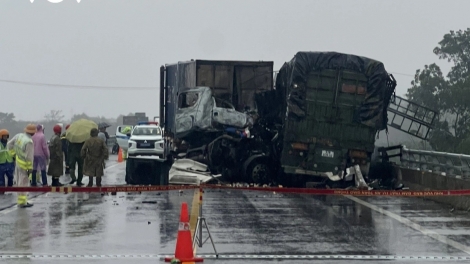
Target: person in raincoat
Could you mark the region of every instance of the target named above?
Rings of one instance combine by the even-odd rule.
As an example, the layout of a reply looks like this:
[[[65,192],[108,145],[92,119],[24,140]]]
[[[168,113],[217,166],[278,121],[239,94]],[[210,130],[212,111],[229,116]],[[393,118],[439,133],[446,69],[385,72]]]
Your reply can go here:
[[[108,158],[108,149],[105,143],[102,139],[98,138],[98,129],[94,128],[90,131],[91,138],[86,140],[81,150],[81,156],[84,161],[84,167],[83,171],[84,175],[89,176],[89,180],[88,187],[93,187],[93,177],[96,177],[96,184],[98,187],[101,186],[101,178],[104,174],[104,169],[103,164],[104,160]]]
[[[98,132],[98,137],[103,139],[107,145],[108,142],[109,136],[110,135],[106,132],[106,128],[110,126],[108,124],[104,122],[100,122],[98,125],[99,133]]]
[[[29,176],[32,172],[33,168],[34,156],[34,145],[32,139],[32,137],[36,132],[37,129],[35,124],[28,124],[24,130],[24,133],[20,133],[14,136],[7,144],[7,148],[15,154],[16,160],[14,175],[14,181],[18,187],[28,187],[30,184],[29,180]],[[31,207],[33,205],[27,201],[27,193],[19,192],[17,200],[17,204],[19,208]]]
[[[11,152],[7,150],[7,144],[9,137],[9,131],[5,129],[1,129],[0,132],[0,187],[4,187],[5,185],[5,175],[7,178],[7,186],[9,187],[13,186],[13,181],[14,163],[13,156]]]
[[[43,131],[44,128],[43,125],[37,125],[37,132],[32,136],[32,140],[34,145],[34,156],[33,169],[31,177],[31,186],[37,186],[37,182],[39,177],[36,177],[38,171],[40,171],[42,178],[42,185],[47,187],[47,175],[46,170],[50,155],[46,140]]]
[[[103,130],[106,128],[100,128],[98,135],[98,138],[102,139],[107,145],[107,139],[105,134]]]
[[[70,171],[68,163],[69,163],[68,156],[68,148],[69,142],[66,138],[66,132],[64,132],[61,136],[60,138],[62,143],[62,149],[64,157],[65,165],[65,174],[70,174]],[[65,128],[66,131],[70,126],[71,125],[67,125]]]
[[[68,163],[70,170],[70,175],[72,179],[73,180],[69,183],[74,185],[75,181],[77,186],[82,186],[83,174],[83,168],[84,162],[82,157],[81,156],[81,150],[84,145],[84,142],[79,143],[75,143],[69,142],[68,149]],[[77,174],[76,176],[76,172],[77,170]]]
[[[48,169],[47,174],[52,176],[52,186],[64,186],[60,183],[59,179],[63,172],[63,159],[64,161],[62,146],[62,142],[60,137],[62,128],[60,125],[55,125],[53,128],[54,135],[51,137],[49,145],[50,160]]]
[[[132,128],[129,126],[127,126],[121,130],[122,135],[123,134],[126,134],[129,140],[130,136],[131,131],[132,133]],[[122,153],[123,157],[121,158],[126,159],[127,159],[127,151],[123,149],[122,148]]]

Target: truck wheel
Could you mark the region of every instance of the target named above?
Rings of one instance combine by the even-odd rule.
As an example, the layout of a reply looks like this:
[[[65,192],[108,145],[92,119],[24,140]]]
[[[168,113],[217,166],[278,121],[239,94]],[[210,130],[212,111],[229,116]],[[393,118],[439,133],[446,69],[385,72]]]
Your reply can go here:
[[[253,183],[262,184],[268,184],[270,180],[270,175],[268,163],[267,161],[260,159],[262,160],[256,160],[252,162],[249,166],[246,171],[247,179],[253,181]]]

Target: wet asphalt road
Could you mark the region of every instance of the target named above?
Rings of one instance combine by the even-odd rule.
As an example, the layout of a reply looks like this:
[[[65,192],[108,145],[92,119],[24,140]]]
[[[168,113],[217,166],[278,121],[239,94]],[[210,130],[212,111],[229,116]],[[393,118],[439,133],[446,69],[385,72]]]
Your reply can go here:
[[[215,242],[217,251],[224,256],[230,255],[305,255],[312,254],[329,256],[354,255],[358,258],[367,255],[404,257],[392,263],[427,263],[431,259],[418,261],[417,257],[442,256],[431,263],[452,263],[451,257],[470,257],[470,213],[453,211],[449,208],[427,200],[414,198],[384,197],[333,197],[253,192],[234,190],[206,190],[203,197],[203,213]],[[164,263],[157,258],[157,254],[172,255],[175,247],[181,203],[187,202],[192,215],[197,216],[197,210],[191,210],[199,199],[198,191],[186,190],[181,191],[142,193],[119,193],[115,196],[108,195],[72,193],[68,194],[48,193],[33,198],[34,207],[25,209],[9,208],[0,211],[0,253],[10,257],[36,254],[34,258],[15,259],[0,257],[0,263],[57,263],[62,260],[68,263]],[[124,164],[111,161],[107,167],[104,185],[124,184]],[[363,260],[343,260],[322,259],[318,260],[284,260],[283,263],[363,263]],[[203,263],[270,263],[278,261],[240,259],[236,260],[222,259],[217,260],[207,258]],[[8,207],[15,202],[15,194],[0,195],[0,208]],[[208,240],[202,249],[197,248],[197,254],[214,254],[211,244]],[[128,255],[129,258],[111,258],[111,255]],[[390,261],[373,260],[367,263],[382,263]],[[470,263],[470,259],[465,259],[461,263]],[[71,256],[58,258],[59,254]],[[416,256],[410,259],[405,256]],[[204,231],[204,239],[208,233]]]

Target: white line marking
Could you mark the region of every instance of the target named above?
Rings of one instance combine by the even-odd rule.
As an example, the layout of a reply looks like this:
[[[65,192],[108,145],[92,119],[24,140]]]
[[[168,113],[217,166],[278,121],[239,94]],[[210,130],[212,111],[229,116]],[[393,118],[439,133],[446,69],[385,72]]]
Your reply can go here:
[[[470,255],[470,247],[448,238],[433,231],[425,228],[413,222],[406,218],[400,216],[396,214],[369,203],[365,201],[352,196],[344,196],[347,198],[367,207],[375,211],[388,216],[411,228],[416,230],[427,236],[460,250]]]
[[[0,211],[0,215],[5,215],[18,209],[18,207],[19,206],[15,205],[13,207]],[[28,200],[28,202],[32,202],[36,200],[37,200],[38,197],[42,195],[43,194],[39,195],[33,198]],[[28,208],[23,208],[26,210],[28,210]]]
[[[253,259],[281,259],[285,260],[302,259],[319,259],[352,260],[400,260],[418,260],[422,261],[437,260],[446,260],[453,261],[470,260],[470,257],[460,256],[406,256],[384,255],[253,255],[231,254],[221,254],[217,256],[209,254],[196,255],[205,259],[244,259],[248,260]],[[155,258],[160,259],[174,257],[170,255],[150,254],[130,254],[126,255],[122,254],[116,255],[87,255],[79,254],[81,255],[69,254],[35,254],[27,253],[25,254],[0,254],[0,259],[16,259],[20,258],[35,259],[49,259],[53,258],[72,259],[99,259],[109,258],[113,259],[128,258]]]

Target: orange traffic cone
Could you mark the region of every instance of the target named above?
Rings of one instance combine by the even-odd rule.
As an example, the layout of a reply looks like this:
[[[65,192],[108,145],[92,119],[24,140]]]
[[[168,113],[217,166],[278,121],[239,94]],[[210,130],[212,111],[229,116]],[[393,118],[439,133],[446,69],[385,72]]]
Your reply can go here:
[[[182,204],[180,218],[179,226],[176,245],[175,256],[173,257],[169,257],[165,258],[165,262],[169,262],[175,258],[182,262],[203,262],[203,259],[195,257],[194,256],[192,245],[191,235],[189,221],[189,216],[187,203],[183,202]]]
[[[118,162],[123,162],[123,155],[122,148],[119,148],[118,155]]]

